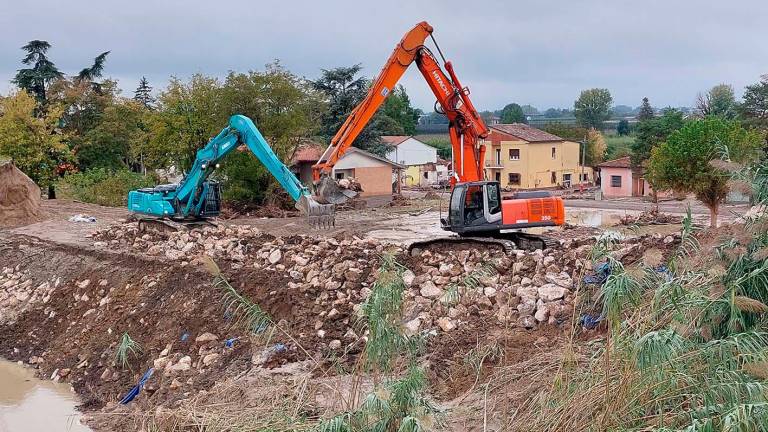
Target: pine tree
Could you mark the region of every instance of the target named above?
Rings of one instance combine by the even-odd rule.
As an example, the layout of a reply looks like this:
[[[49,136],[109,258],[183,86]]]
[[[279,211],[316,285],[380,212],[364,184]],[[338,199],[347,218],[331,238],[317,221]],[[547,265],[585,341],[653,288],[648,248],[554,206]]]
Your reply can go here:
[[[51,46],[47,41],[37,40],[33,40],[21,48],[28,53],[22,61],[22,63],[32,67],[19,69],[18,72],[12,82],[28,92],[34,96],[39,106],[45,105],[47,101],[46,92],[49,84],[54,81],[63,77],[63,75],[58,69],[53,62],[47,58],[46,53]]]
[[[644,97],[640,109],[638,116],[638,120],[641,121],[649,120],[654,118],[654,111],[649,102],[649,99],[646,97]]]
[[[156,101],[152,96],[152,87],[150,86],[146,77],[142,76],[139,85],[135,91],[133,99],[140,103],[149,109],[153,108],[152,104]]]

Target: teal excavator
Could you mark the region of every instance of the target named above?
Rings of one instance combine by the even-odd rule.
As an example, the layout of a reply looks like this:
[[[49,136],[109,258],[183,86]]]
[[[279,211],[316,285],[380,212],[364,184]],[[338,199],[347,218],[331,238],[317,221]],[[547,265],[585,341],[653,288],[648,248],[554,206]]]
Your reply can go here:
[[[130,191],[128,198],[128,209],[138,217],[140,225],[156,222],[173,229],[183,226],[205,223],[207,218],[218,216],[221,208],[221,190],[219,182],[207,179],[219,166],[219,162],[232,151],[243,144],[254,154],[287,192],[295,202],[295,207],[308,218],[309,223],[316,228],[330,228],[335,225],[334,204],[321,204],[288,168],[275,154],[251,119],[242,115],[233,115],[229,121],[229,125],[197,152],[193,166],[178,184],[167,184]]]

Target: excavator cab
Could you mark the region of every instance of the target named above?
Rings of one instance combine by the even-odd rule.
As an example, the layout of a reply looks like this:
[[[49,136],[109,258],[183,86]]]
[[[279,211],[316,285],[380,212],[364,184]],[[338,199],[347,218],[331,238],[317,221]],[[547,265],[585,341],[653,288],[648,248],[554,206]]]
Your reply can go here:
[[[450,199],[450,206],[447,220],[442,218],[441,223],[443,229],[461,234],[467,234],[498,231],[501,229],[502,217],[501,194],[499,183],[494,181],[457,183],[452,191]]]
[[[517,230],[529,228],[558,226],[565,224],[565,213],[562,198],[553,196],[547,191],[520,192],[511,199],[502,200],[500,184],[495,181],[480,181],[476,182],[456,183],[451,195],[448,219],[440,219],[443,230],[455,232],[463,236],[495,235],[504,230]]]

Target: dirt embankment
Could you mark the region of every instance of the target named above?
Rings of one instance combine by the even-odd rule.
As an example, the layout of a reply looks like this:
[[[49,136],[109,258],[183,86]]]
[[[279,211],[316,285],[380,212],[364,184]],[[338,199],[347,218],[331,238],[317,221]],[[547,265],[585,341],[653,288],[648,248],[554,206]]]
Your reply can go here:
[[[427,356],[432,396],[446,403],[474,388],[485,365],[525,362],[540,349],[556,347],[562,332],[570,326],[578,281],[591,266],[588,257],[594,239],[568,239],[560,249],[503,255],[498,251],[460,247],[436,247],[412,256],[395,246],[355,238],[275,237],[249,227],[227,227],[172,234],[141,233],[135,223],[125,223],[96,233],[95,248],[70,247],[20,236],[3,238],[0,260],[0,356],[37,367],[41,376],[69,382],[81,396],[95,430],[140,429],[148,417],[217,395],[222,383],[247,383],[256,395],[271,391],[275,376],[307,377],[315,392],[301,391],[305,402],[293,411],[299,418],[312,419],[340,411],[348,392],[322,383],[343,381],[354,368],[366,343],[366,331],[359,318],[361,305],[373,289],[379,257],[388,250],[407,268],[403,328],[408,333],[429,332]],[[252,335],[233,319],[232,310],[226,310],[222,286],[213,286],[211,277],[196,260],[203,254],[213,257],[234,289],[267,312],[279,330]],[[672,244],[659,237],[649,236],[624,243],[617,253],[628,263],[638,260],[645,248]],[[117,343],[125,332],[142,347],[125,367],[116,362]],[[151,366],[156,369],[140,395],[126,407],[115,404]],[[504,355],[491,356],[477,369],[470,359],[481,347],[499,346]],[[248,398],[233,397],[228,403],[245,405]],[[131,414],[129,426],[123,414]],[[228,395],[241,394],[230,389]]]
[[[13,227],[38,222],[44,218],[44,213],[41,207],[41,190],[32,180],[10,162],[0,161],[0,227]]]

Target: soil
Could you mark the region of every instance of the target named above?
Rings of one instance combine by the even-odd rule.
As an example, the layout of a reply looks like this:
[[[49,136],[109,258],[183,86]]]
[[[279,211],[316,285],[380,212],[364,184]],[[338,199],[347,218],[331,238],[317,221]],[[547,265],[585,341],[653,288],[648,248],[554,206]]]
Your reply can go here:
[[[0,227],[10,227],[26,225],[42,220],[45,216],[44,212],[41,206],[41,189],[11,162],[0,162]]]

